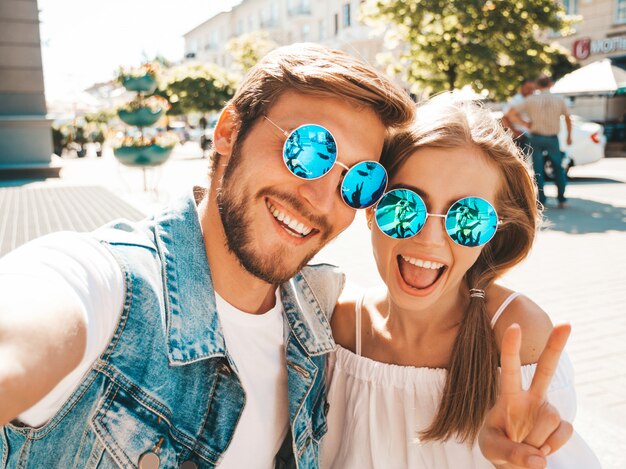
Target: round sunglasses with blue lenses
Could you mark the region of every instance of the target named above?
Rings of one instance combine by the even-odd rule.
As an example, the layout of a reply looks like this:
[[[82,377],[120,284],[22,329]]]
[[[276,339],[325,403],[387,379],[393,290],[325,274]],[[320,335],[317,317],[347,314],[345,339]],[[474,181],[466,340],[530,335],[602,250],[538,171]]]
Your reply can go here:
[[[286,138],[283,148],[283,161],[290,172],[297,177],[308,180],[313,180],[324,176],[336,163],[346,170],[342,180],[340,189],[342,200],[349,206],[356,209],[361,209],[369,207],[375,204],[385,192],[387,184],[387,173],[383,166],[375,161],[366,161],[360,162],[350,168],[337,160],[338,153],[335,139],[329,130],[322,126],[314,124],[306,124],[298,127],[291,132],[285,131],[265,115],[264,118],[282,132]]]
[[[405,239],[416,235],[424,226],[429,216],[445,219],[445,230],[449,237],[456,243],[462,246],[471,247],[482,246],[491,240],[496,232],[499,222],[496,210],[488,201],[479,197],[467,197],[454,202],[445,215],[428,213],[423,199],[414,191],[407,189],[394,189],[383,196],[377,206],[375,214],[376,222],[381,231],[388,236],[398,239]]]

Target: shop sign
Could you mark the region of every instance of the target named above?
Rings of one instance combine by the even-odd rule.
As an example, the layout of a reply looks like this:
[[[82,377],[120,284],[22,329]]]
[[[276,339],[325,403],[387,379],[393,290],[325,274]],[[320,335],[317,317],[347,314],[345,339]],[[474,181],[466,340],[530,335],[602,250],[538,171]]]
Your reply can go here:
[[[577,40],[573,43],[572,52],[575,58],[579,60],[583,60],[594,54],[607,54],[619,51],[626,51],[626,36],[592,40],[592,39],[588,37]]]

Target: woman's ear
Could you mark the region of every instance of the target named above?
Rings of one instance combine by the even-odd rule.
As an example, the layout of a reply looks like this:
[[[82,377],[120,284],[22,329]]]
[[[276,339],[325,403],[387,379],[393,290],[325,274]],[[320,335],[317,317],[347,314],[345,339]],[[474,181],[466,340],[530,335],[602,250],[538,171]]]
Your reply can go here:
[[[370,207],[366,209],[366,215],[367,225],[370,230],[372,229],[373,223],[374,213],[375,211],[373,207]]]
[[[233,147],[237,137],[238,127],[239,122],[237,113],[233,106],[226,106],[220,115],[214,131],[213,141],[216,152],[224,159],[224,163],[226,163],[232,154]]]

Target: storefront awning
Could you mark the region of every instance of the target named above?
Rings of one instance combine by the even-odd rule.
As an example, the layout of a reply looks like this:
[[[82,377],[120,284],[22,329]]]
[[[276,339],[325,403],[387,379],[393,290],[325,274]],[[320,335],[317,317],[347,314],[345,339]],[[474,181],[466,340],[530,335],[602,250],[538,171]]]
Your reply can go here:
[[[626,70],[613,65],[609,59],[605,59],[587,65],[566,75],[555,83],[551,90],[552,93],[569,95],[570,96],[611,96],[615,95],[626,94]]]

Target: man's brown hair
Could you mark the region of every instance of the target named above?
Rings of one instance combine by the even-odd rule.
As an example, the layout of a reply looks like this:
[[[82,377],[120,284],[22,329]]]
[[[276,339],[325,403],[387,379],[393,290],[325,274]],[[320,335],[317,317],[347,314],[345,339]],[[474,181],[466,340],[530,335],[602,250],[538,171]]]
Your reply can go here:
[[[413,121],[415,105],[406,92],[396,85],[385,75],[359,59],[343,52],[315,44],[306,43],[287,46],[276,49],[267,55],[249,71],[229,104],[236,111],[238,122],[237,145],[241,144],[257,119],[267,113],[270,108],[284,92],[289,91],[305,94],[344,99],[353,102],[358,106],[363,106],[375,112],[387,128],[398,128]],[[220,155],[213,149],[211,156],[211,172],[214,173],[219,161]]]

